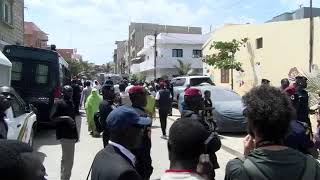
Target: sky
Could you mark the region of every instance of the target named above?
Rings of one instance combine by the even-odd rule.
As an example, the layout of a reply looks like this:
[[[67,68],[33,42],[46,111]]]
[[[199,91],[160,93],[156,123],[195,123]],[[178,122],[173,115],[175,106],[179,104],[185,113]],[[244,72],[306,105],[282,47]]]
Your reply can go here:
[[[57,48],[76,48],[79,54],[83,55],[84,60],[87,60],[96,64],[103,64],[107,62],[112,61],[113,51],[116,48],[115,41],[128,39],[128,31],[130,22],[137,22],[154,23],[170,25],[195,26],[201,26],[203,33],[207,33],[214,29],[227,23],[262,23],[282,13],[298,9],[300,5],[309,6],[309,0],[208,0],[25,0],[25,21],[31,21],[38,25],[41,29],[49,35],[49,44],[56,44]],[[315,0],[314,7],[320,7],[320,0]]]

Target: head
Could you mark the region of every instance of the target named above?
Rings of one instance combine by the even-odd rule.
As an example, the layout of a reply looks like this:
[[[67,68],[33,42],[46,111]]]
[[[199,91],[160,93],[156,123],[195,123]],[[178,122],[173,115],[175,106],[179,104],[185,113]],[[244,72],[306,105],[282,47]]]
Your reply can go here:
[[[99,91],[97,89],[93,88],[91,92],[91,96],[99,97]]]
[[[87,87],[90,87],[91,86],[91,82],[89,81],[87,81],[83,84]]]
[[[96,80],[94,81],[95,85],[99,85],[99,82]]]
[[[126,86],[124,83],[120,83],[119,86],[120,93],[121,92],[125,92]]]
[[[285,137],[288,131],[290,122],[293,116],[294,111],[290,101],[286,94],[277,88],[269,86],[260,86],[254,88],[243,96],[243,102],[245,107],[244,114],[248,121],[248,128],[250,135],[256,138],[256,141],[266,141],[281,142]]]
[[[132,106],[139,107],[145,107],[147,103],[147,94],[145,88],[141,86],[134,86],[130,88],[128,92],[129,94],[130,99],[132,103]]]
[[[184,93],[184,100],[186,108],[186,109],[191,110],[195,112],[199,112],[198,111],[203,109],[204,107],[204,102],[201,91],[199,89],[195,88],[188,88]]]
[[[160,86],[159,84],[160,88],[161,89],[165,89],[166,87],[166,83],[164,82],[160,82]]]
[[[204,98],[206,99],[210,99],[211,97],[211,92],[207,90],[204,92]]]
[[[67,85],[65,86],[64,86],[62,90],[63,98],[66,99],[71,99],[73,96],[73,88],[71,86]]]
[[[72,79],[71,84],[73,85],[78,83],[78,80],[76,79]]]
[[[115,91],[113,85],[107,84],[102,87],[102,91],[103,99],[106,100],[113,100],[115,97]]]
[[[148,118],[140,117],[132,107],[126,106],[125,105],[117,108],[110,113],[107,119],[107,125],[110,132],[110,139],[115,142],[120,144],[130,150],[138,148],[141,146],[143,136],[145,128],[150,125],[151,125],[151,120]]]
[[[3,113],[10,107],[10,103],[6,96],[5,96],[2,94],[0,94],[0,112]]]
[[[1,178],[9,180],[45,180],[46,172],[44,167],[40,159],[30,146],[24,143],[14,140],[0,140],[0,160],[1,158],[0,170]]]
[[[306,77],[302,76],[297,76],[295,79],[296,86],[300,88],[304,88],[303,89],[307,88],[307,81],[308,79]]]
[[[187,119],[182,119],[174,122],[169,131],[168,149],[169,153],[169,157],[172,167],[176,162],[193,163],[196,168],[200,155],[205,153],[205,142],[210,135],[210,134],[199,121]]]
[[[261,85],[266,85],[270,86],[270,81],[267,79],[262,79],[261,81]]]
[[[288,86],[289,88],[290,83],[288,79],[286,78],[285,78],[281,80],[281,87],[283,90],[287,88]]]

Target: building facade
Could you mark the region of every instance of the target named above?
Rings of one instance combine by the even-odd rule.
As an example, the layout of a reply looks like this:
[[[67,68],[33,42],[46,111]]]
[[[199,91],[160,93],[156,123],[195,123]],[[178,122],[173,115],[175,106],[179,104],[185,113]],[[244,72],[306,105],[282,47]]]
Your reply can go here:
[[[301,19],[310,18],[310,14],[311,8],[309,7],[302,7],[292,12],[286,12],[277,16],[273,17],[270,21],[267,22],[274,22],[283,21],[296,20]],[[313,12],[313,17],[319,17],[320,15],[320,8],[312,8]]]
[[[1,48],[2,50],[5,45],[13,44],[22,45],[24,44],[24,12],[24,0],[0,0],[0,50]]]
[[[78,60],[78,61],[82,59],[82,56],[79,54],[77,54],[77,49],[57,49],[57,51],[64,59],[69,60]]]
[[[201,74],[201,76],[203,72],[202,53],[202,46],[209,36],[208,35],[194,34],[163,33],[159,33],[157,37],[156,68],[156,78],[166,76],[170,78],[179,75],[178,69],[175,67],[179,65],[178,60],[180,60],[185,64],[190,64],[191,68],[192,74]],[[134,74],[142,73],[146,78],[149,82],[154,79],[154,67],[155,69],[154,57],[155,53],[154,48],[154,36],[148,36],[144,37],[144,48],[137,54],[142,59],[137,59],[132,61],[131,72]]]
[[[308,73],[309,69],[309,19],[302,19],[298,20],[283,21],[260,24],[232,25],[227,25],[214,31],[209,40],[204,44],[203,49],[204,56],[214,54],[215,50],[209,48],[213,41],[230,41],[234,39],[239,40],[245,38],[249,39],[245,47],[240,48],[236,55],[235,59],[243,64],[243,72],[234,70],[234,88],[238,93],[243,94],[255,86],[260,85],[262,79],[266,79],[270,80],[273,86],[280,86],[280,80],[283,78],[293,79],[297,74],[303,74]],[[231,81],[230,71],[215,69],[207,65],[204,65],[204,74],[211,76],[211,77],[215,83],[230,88]],[[314,41],[313,68],[315,72],[320,64],[320,17],[316,17],[314,20],[315,24],[314,23],[315,36]]]
[[[156,33],[173,33],[194,34],[202,34],[202,30],[201,27],[176,26],[165,25],[146,23],[131,23],[129,26],[128,50],[129,57],[128,58],[128,68],[129,68],[131,64],[131,60],[137,57],[137,53],[144,47],[144,37],[148,35],[153,35]]]
[[[37,25],[32,22],[24,22],[24,45],[26,46],[38,48],[46,48],[49,46],[47,45],[48,39],[48,35],[40,29]]]
[[[115,62],[115,69],[117,74],[127,74],[128,72],[127,70],[126,72],[126,67],[128,64],[127,65],[128,59],[128,41],[126,40],[122,41],[116,41],[117,48],[116,51],[117,57]]]

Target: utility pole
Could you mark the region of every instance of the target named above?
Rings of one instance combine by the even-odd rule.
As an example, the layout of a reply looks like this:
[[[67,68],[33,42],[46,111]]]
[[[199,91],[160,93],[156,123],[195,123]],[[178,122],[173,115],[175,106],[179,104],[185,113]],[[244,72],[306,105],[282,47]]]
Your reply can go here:
[[[156,66],[157,52],[157,34],[158,36],[157,31],[155,31],[154,36],[154,79],[155,81],[157,77],[156,74]]]
[[[313,5],[312,0],[310,0],[310,45],[309,49],[310,47],[309,56],[309,72],[311,72],[313,63],[313,53],[314,37],[314,25],[313,10]]]

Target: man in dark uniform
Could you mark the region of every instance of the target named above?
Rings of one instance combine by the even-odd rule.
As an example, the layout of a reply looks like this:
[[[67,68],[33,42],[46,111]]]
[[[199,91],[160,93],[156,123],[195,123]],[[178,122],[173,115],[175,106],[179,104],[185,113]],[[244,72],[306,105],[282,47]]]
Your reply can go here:
[[[110,134],[108,129],[106,123],[107,118],[110,113],[112,112],[115,107],[114,103],[115,93],[113,86],[114,85],[107,84],[102,87],[102,90],[103,100],[101,103],[99,107],[100,117],[102,121],[100,121],[106,124],[104,124],[101,125],[104,127],[103,134],[103,143],[104,147],[106,147],[108,143]]]
[[[296,111],[297,119],[298,121],[307,123],[311,132],[311,124],[309,116],[309,103],[308,105],[309,99],[308,93],[305,89],[307,88],[307,78],[302,76],[298,76],[296,77],[295,88],[296,91],[295,91],[294,95],[291,96],[291,99],[293,103],[293,105]]]
[[[77,116],[78,115],[80,114],[79,108],[80,108],[81,92],[82,92],[81,87],[79,84],[79,81],[77,79],[73,79],[71,82],[71,86],[73,90],[73,96],[72,98],[74,106],[74,110]]]
[[[160,138],[167,139],[166,129],[167,123],[167,119],[169,112],[170,114],[171,102],[171,95],[169,90],[165,88],[166,84],[163,82],[161,82],[160,85],[160,89],[157,93],[155,98],[157,102],[157,105],[159,109],[159,114],[161,126],[162,132],[162,137]]]
[[[136,169],[143,179],[144,180],[149,180],[151,175],[153,171],[151,155],[150,156],[151,146],[151,125],[145,129],[142,142],[142,146],[139,148],[134,150],[133,153],[136,155],[137,159]],[[141,117],[148,117],[148,113],[145,111],[144,107],[146,106],[147,102],[147,94],[145,89],[141,86],[132,86],[128,91],[130,99],[132,103],[132,106],[135,110],[140,116]]]
[[[72,100],[73,94],[73,90],[71,86],[68,85],[63,87],[62,91],[63,95],[63,98],[55,102],[50,117],[56,124],[56,136],[57,140],[60,140],[61,145],[62,149],[61,172],[61,180],[70,180],[74,160],[75,144],[79,138],[75,119],[75,115],[74,106]]]
[[[190,87],[184,92],[184,109],[181,116],[182,118],[192,120],[197,120],[205,127],[208,132],[214,133],[215,130],[211,128],[211,126],[205,121],[203,115],[202,117],[201,112],[204,108],[204,99],[203,99],[201,91],[199,89]],[[220,139],[216,133],[215,137],[212,141],[212,147],[213,147],[208,154],[210,155],[210,160],[212,163],[212,168],[213,168],[211,177],[215,177],[215,172],[214,170],[219,168],[219,166],[215,152],[217,152],[221,147],[221,143]]]

